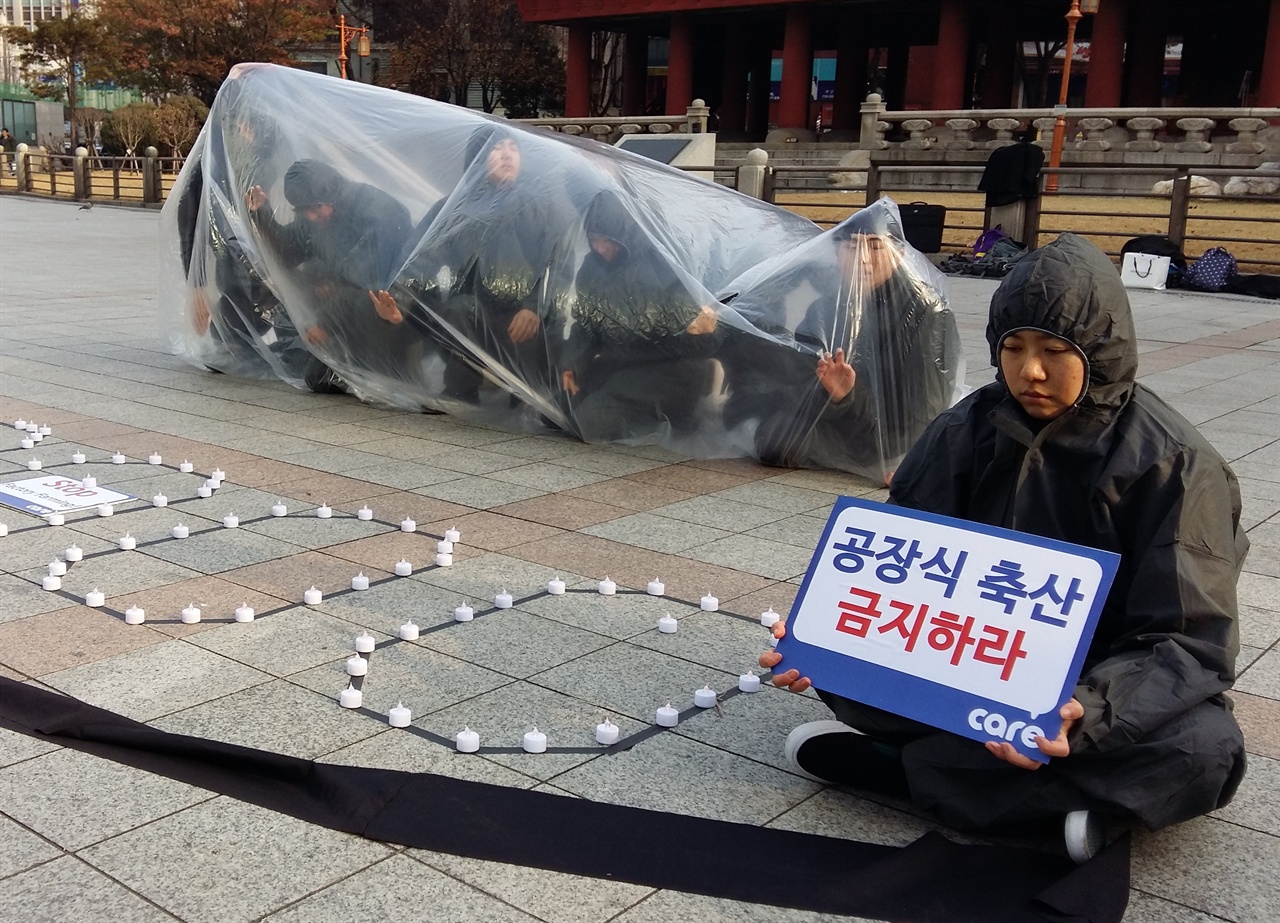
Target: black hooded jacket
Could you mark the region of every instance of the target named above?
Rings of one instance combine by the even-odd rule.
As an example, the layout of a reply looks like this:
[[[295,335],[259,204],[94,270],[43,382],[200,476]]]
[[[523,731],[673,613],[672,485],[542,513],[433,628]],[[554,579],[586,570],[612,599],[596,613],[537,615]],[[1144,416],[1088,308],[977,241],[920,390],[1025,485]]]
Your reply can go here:
[[[1136,381],[1137,351],[1128,298],[1110,261],[1099,250],[1075,235],[1067,235],[1022,259],[993,296],[987,337],[997,369],[999,344],[1009,332],[1030,327],[1070,340],[1087,358],[1087,384],[1077,404],[1051,422],[1039,423],[1026,415],[1000,379],[982,388],[936,418],[905,458],[892,483],[890,502],[1120,553],[1121,562],[1074,692],[1085,712],[1068,735],[1073,754],[1091,749],[1104,753],[1135,742],[1174,717],[1232,687],[1238,648],[1236,582],[1249,545],[1240,524],[1241,503],[1236,480],[1228,465],[1188,421]]]

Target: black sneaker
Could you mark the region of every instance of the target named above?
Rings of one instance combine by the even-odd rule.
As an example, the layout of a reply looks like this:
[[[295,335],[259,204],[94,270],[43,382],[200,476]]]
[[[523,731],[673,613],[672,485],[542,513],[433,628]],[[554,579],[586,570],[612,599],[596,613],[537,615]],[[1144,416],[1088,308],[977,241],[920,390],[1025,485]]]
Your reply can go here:
[[[799,774],[818,782],[850,786],[900,796],[907,794],[908,789],[898,747],[868,736],[838,721],[828,720],[807,723],[794,729],[787,738],[784,750],[786,757]]]
[[[1084,810],[1069,812],[1064,819],[1063,836],[1068,855],[1077,865],[1082,865],[1096,856],[1105,845],[1106,828],[1103,818],[1095,812]]]

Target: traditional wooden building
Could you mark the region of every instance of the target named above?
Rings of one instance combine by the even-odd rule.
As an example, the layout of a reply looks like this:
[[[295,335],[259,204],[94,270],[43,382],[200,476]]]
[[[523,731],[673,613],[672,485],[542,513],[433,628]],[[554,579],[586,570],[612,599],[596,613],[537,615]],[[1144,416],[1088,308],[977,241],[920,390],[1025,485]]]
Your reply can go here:
[[[1030,79],[1036,53],[1063,41],[1068,0],[569,0],[517,0],[525,21],[561,24],[568,29],[566,116],[588,116],[591,96],[593,33],[610,32],[625,35],[621,67],[621,114],[681,113],[695,96],[711,105],[721,133],[761,135],[769,125],[805,130],[821,125],[839,131],[857,129],[859,105],[870,90],[881,92],[891,109],[1006,108],[1026,101],[1021,81]],[[1223,106],[1280,106],[1280,0],[1100,0],[1100,11],[1080,22],[1081,57],[1076,59],[1071,104],[1088,107]]]

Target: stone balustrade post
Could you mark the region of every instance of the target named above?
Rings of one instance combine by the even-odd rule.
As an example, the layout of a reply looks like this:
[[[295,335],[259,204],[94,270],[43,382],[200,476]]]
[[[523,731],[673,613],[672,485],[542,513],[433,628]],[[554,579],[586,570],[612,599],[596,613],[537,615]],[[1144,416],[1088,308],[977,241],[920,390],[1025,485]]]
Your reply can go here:
[[[1032,121],[1032,126],[1038,130],[1039,134],[1038,140],[1033,143],[1047,151],[1052,147],[1052,138],[1055,122],[1055,118],[1051,116],[1038,118]]]
[[[162,187],[159,157],[157,148],[149,145],[144,152],[143,173],[143,203],[158,203],[162,200],[161,191]]]
[[[20,191],[28,192],[32,189],[29,146],[25,143],[19,143],[15,149],[16,163],[16,174],[17,184]]]
[[[1269,124],[1263,119],[1243,117],[1230,120],[1227,125],[1238,134],[1236,140],[1227,144],[1225,149],[1229,153],[1257,154],[1265,151],[1265,146],[1257,140],[1257,133]]]
[[[768,156],[767,152],[759,147],[747,152],[745,163],[738,168],[738,191],[754,198],[763,199],[765,191],[765,178],[767,170]]]
[[[1217,123],[1211,119],[1198,117],[1178,119],[1176,123],[1177,127],[1186,132],[1186,140],[1175,144],[1175,148],[1178,152],[1189,153],[1206,153],[1211,151],[1212,146],[1207,139],[1210,131]]]
[[[902,128],[909,133],[909,138],[901,145],[904,150],[929,150],[933,145],[933,141],[926,134],[933,129],[933,121],[926,119],[908,119],[902,122]]]
[[[703,99],[698,98],[693,100],[687,109],[685,127],[686,133],[707,133],[710,109]]]
[[[987,148],[992,150],[1014,144],[1014,132],[1020,128],[1021,124],[1019,120],[1011,118],[993,118],[988,120],[987,126],[996,132],[996,138],[987,142]]]
[[[1126,142],[1125,146],[1126,150],[1138,152],[1156,152],[1162,149],[1162,143],[1155,140],[1155,133],[1163,129],[1167,125],[1166,120],[1152,117],[1138,117],[1126,120],[1125,127],[1136,134],[1134,138]]]
[[[861,124],[859,142],[859,147],[865,149],[884,149],[889,146],[884,137],[885,133],[891,126],[886,122],[882,121],[880,117],[886,110],[882,97],[876,93],[871,93],[860,106]]]
[[[1084,132],[1085,138],[1076,144],[1077,150],[1088,151],[1107,151],[1111,149],[1111,143],[1103,138],[1103,133],[1116,124],[1111,118],[1087,117],[1079,120],[1078,127]]]
[[[77,200],[85,200],[91,198],[91,181],[89,169],[88,149],[83,146],[79,146],[74,151],[73,171],[74,197]]]
[[[972,138],[972,131],[979,126],[979,122],[969,118],[954,118],[946,121],[945,125],[954,132],[952,139],[947,142],[945,146],[947,150],[971,150],[976,146]]]

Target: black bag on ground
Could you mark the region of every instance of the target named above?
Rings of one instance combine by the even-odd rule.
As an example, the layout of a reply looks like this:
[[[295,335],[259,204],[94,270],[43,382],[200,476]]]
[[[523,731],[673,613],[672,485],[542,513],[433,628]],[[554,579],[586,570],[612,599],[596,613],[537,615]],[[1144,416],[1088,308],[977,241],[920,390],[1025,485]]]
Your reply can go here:
[[[1180,287],[1183,283],[1187,262],[1184,252],[1166,236],[1152,234],[1132,238],[1123,245],[1121,251],[1121,264],[1125,255],[1131,252],[1160,256],[1170,257],[1170,264],[1166,281],[1166,288]]]
[[[916,202],[899,206],[904,238],[911,246],[922,253],[939,253],[942,248],[942,241],[946,212],[945,206]]]

